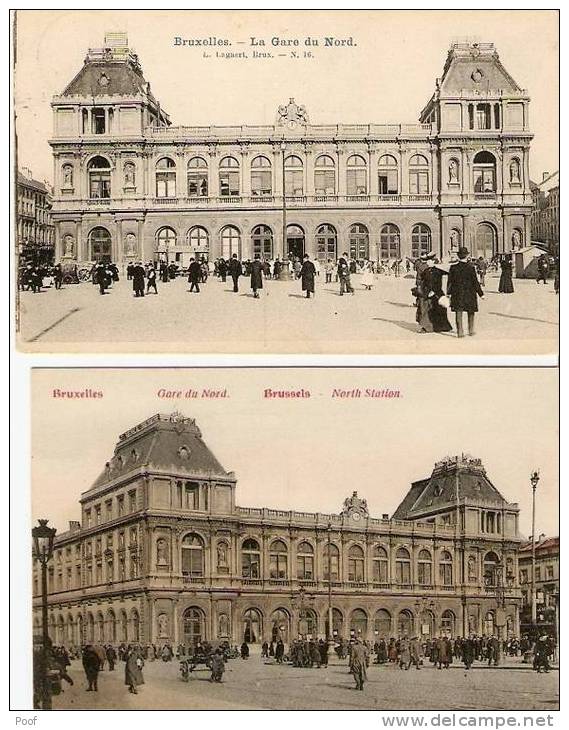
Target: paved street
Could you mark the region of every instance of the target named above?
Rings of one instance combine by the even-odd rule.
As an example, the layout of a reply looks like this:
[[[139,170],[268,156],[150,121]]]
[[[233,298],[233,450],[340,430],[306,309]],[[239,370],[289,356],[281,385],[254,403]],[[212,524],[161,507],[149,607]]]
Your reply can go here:
[[[414,278],[377,277],[373,291],[364,290],[356,274],[354,296],[339,297],[339,284],[324,284],[322,275],[317,282],[315,299],[308,301],[302,295],[300,282],[266,281],[260,300],[253,299],[248,278],[241,278],[239,295],[232,293],[231,284],[210,277],[199,295],[189,293],[185,277],[159,286],[159,294],[134,299],[131,282],[123,278],[103,297],[91,283],[65,286],[62,290],[48,289],[39,294],[20,292],[20,347],[37,351],[107,350],[113,347],[129,351],[228,352],[272,353],[276,352],[346,353],[471,354],[545,353],[557,351],[558,321],[558,298],[553,291],[553,282],[538,285],[532,280],[514,280],[515,294],[497,294],[498,277],[487,277],[486,295],[477,318],[477,335],[458,340],[453,333],[418,334],[410,291]]]
[[[259,655],[252,655],[248,662],[237,659],[228,661],[223,684],[210,683],[208,671],[196,671],[185,684],[178,676],[178,663],[148,662],[144,669],[145,685],[141,687],[138,695],[131,695],[124,684],[124,663],[119,663],[114,672],[103,671],[100,675],[98,693],[84,691],[86,686],[80,661],[74,660],[70,673],[76,682],[72,688],[64,682],[65,692],[54,700],[54,709],[270,709],[287,710],[291,709],[462,710],[556,710],[559,702],[559,672],[555,670],[548,674],[537,674],[518,659],[510,659],[504,667],[490,669],[478,663],[468,672],[457,664],[448,670],[436,670],[429,665],[418,671],[414,669],[404,672],[393,666],[370,666],[364,692],[357,692],[346,662],[332,664],[326,669],[299,669],[287,665],[265,664]]]

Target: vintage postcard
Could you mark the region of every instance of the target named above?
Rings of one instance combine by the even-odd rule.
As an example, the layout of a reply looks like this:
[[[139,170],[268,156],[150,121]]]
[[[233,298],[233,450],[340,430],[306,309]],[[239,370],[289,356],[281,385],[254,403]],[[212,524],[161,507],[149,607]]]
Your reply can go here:
[[[34,369],[32,379],[32,510],[31,594],[19,620],[33,626],[33,682],[30,670],[29,697],[36,708],[102,710],[180,709],[447,710],[553,710],[559,707],[559,556],[557,376],[554,368],[230,369]]]
[[[29,352],[93,352],[417,354],[556,354],[558,349],[559,237],[559,20],[557,11],[172,11],[53,10],[17,12],[14,22],[14,101],[17,166],[17,217],[14,233],[18,274],[17,327],[19,348]]]

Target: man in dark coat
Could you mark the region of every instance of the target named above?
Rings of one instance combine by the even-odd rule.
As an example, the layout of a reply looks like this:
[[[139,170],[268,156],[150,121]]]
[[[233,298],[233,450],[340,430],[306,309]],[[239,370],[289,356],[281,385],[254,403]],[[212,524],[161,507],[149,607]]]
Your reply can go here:
[[[476,648],[474,639],[471,637],[464,639],[461,646],[462,652],[462,659],[464,663],[466,671],[470,669],[475,658]]]
[[[229,263],[229,272],[232,278],[233,282],[233,290],[236,294],[238,291],[238,281],[243,272],[242,265],[238,259],[237,254],[233,254],[233,255]]]
[[[62,269],[61,264],[57,263],[54,268],[53,275],[55,287],[56,290],[61,289],[62,285],[63,277],[63,273]]]
[[[459,261],[451,266],[448,275],[447,294],[450,299],[450,307],[455,313],[457,332],[458,337],[464,337],[463,322],[463,313],[467,312],[469,335],[474,335],[474,322],[475,314],[478,310],[477,295],[483,300],[484,294],[477,277],[475,268],[468,260],[469,252],[464,246],[458,249]]]
[[[547,257],[545,254],[541,254],[537,262],[538,274],[536,282],[538,283],[542,280],[544,284],[547,284],[547,279],[549,272],[549,262]]]
[[[144,281],[146,274],[141,262],[137,262],[133,268],[133,289],[136,297],[144,297]]]
[[[194,291],[198,294],[200,291],[199,284],[202,274],[201,264],[192,257],[190,261],[188,280],[190,284],[190,292]]]
[[[158,294],[156,280],[157,282],[157,274],[153,264],[149,264],[147,270],[147,294],[153,287],[155,294]]]
[[[129,692],[137,695],[137,686],[144,684],[144,679],[142,671],[144,663],[141,653],[138,649],[131,647],[127,654],[125,668],[125,683],[129,688]]]
[[[104,295],[108,284],[107,277],[106,267],[103,262],[99,262],[97,265],[94,278],[95,278],[95,282],[99,285],[99,290],[101,295]]]
[[[99,656],[92,645],[87,645],[83,651],[82,662],[88,684],[88,687],[86,691],[98,691],[97,681],[98,683],[98,676],[101,666],[100,660]]]
[[[263,288],[263,265],[260,259],[260,254],[255,254],[254,260],[251,264],[251,287],[253,291],[254,298],[259,298],[258,290]]]
[[[112,645],[108,645],[105,647],[106,651],[106,655],[109,666],[109,672],[114,670],[115,663],[117,659],[117,653]]]
[[[283,640],[279,638],[276,645],[275,652],[275,658],[277,662],[278,663],[282,663],[284,655],[284,645]]]
[[[306,291],[306,298],[310,298],[310,294],[315,292],[315,280],[316,270],[312,261],[310,261],[308,254],[304,254],[304,260],[301,269],[300,276],[302,283],[302,291]]]
[[[350,271],[348,263],[348,257],[347,253],[344,253],[338,260],[337,272],[340,283],[340,296],[343,296],[344,292],[345,291],[354,295],[354,290],[351,284]]]
[[[222,282],[226,282],[227,270],[227,262],[222,257],[219,261],[218,265],[218,269],[220,277]]]

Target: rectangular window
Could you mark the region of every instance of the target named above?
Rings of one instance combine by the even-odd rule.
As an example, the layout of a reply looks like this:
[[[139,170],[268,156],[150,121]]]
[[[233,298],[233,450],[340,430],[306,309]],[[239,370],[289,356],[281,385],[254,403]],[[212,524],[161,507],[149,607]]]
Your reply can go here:
[[[490,104],[478,104],[476,107],[476,128],[479,130],[486,130],[491,128],[491,109]]]
[[[66,589],[70,589],[72,586],[72,570],[69,566],[66,571]]]
[[[113,510],[112,509],[112,500],[108,500],[105,504],[106,508],[106,518],[107,520],[111,520],[113,515],[112,514]]]
[[[554,571],[553,566],[547,566],[547,579],[550,580],[554,578]]]
[[[257,170],[251,172],[251,190],[252,196],[270,196],[272,193],[272,175],[271,170]]]
[[[441,564],[439,567],[439,575],[440,583],[444,586],[452,586],[452,565],[448,564]]]
[[[101,584],[103,579],[102,572],[102,563],[97,563],[96,566],[96,583],[97,585]]]
[[[373,581],[376,583],[388,583],[388,565],[387,560],[375,560],[373,563]]]
[[[190,172],[188,175],[188,196],[193,197],[208,197],[208,182],[207,173]]]
[[[156,197],[161,198],[174,198],[176,195],[176,172],[156,172]]]
[[[292,197],[303,196],[304,192],[303,187],[303,170],[285,170],[285,189],[286,195]]]
[[[81,587],[81,566],[79,565],[77,566],[76,567],[76,587],[79,588]]]
[[[347,195],[363,195],[367,194],[367,169],[347,169]]]
[[[94,108],[91,113],[91,118],[92,126],[91,130],[92,134],[104,134],[106,130],[106,118],[105,109],[99,108]]]
[[[260,567],[259,556],[256,554],[243,554],[242,559],[242,577],[246,578],[257,579],[260,577]]]
[[[363,560],[355,559],[350,559],[348,562],[348,580],[352,582],[363,582],[364,578],[364,564]]]
[[[182,573],[188,575],[199,576],[203,576],[203,551],[200,549],[182,549]]]
[[[314,576],[314,562],[312,556],[297,556],[297,575],[299,579],[312,580]]]
[[[419,562],[418,565],[418,581],[420,585],[430,585],[432,581],[431,576],[431,564]]]
[[[199,485],[195,483],[186,483],[185,488],[185,503],[184,508],[191,510],[199,510]]]
[[[540,581],[541,579],[541,571],[540,567],[536,567],[535,572],[535,579],[536,581]]]
[[[332,555],[330,559],[330,569],[331,577],[332,581],[338,581],[339,577],[339,557],[336,555]],[[329,580],[328,563],[328,557],[326,554],[324,557],[324,568],[323,572],[324,580]]]
[[[475,193],[495,192],[495,179],[494,170],[491,168],[474,168],[474,189]]]
[[[119,581],[123,581],[126,579],[125,564],[125,560],[123,556],[119,557]]]
[[[398,584],[403,585],[409,585],[411,582],[411,568],[410,563],[406,562],[398,561],[396,564],[396,580]]]
[[[239,196],[239,172],[237,171],[230,172],[230,171],[220,173],[220,196],[224,197],[235,196]]]
[[[92,523],[92,518],[91,511],[92,510],[89,509],[85,510],[85,524],[86,528],[90,528]]]
[[[117,512],[119,517],[124,515],[124,495],[119,495],[117,498]]]
[[[128,493],[129,501],[129,512],[133,512],[136,511],[137,507],[136,496],[136,491],[131,491]]]
[[[388,170],[388,171],[379,173],[378,182],[380,195],[385,195],[398,194],[398,175],[396,170]]]
[[[90,189],[89,194],[91,199],[101,199],[99,198],[110,199],[111,183],[110,174],[107,172],[90,172],[89,177]]]
[[[95,524],[100,526],[101,522],[101,508],[98,504],[95,508]]]
[[[331,195],[335,195],[335,170],[316,170],[314,176],[315,194],[320,196]]]
[[[528,571],[525,569],[524,569],[520,571],[520,582],[523,584],[527,583],[528,579]]]
[[[410,173],[410,194],[419,195],[425,195],[429,193],[428,171],[414,171]]]

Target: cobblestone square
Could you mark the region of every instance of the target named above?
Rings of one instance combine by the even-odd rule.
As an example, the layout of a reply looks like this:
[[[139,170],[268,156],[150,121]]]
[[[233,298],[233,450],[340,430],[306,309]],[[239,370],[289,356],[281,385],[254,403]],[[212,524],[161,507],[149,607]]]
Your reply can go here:
[[[476,322],[476,336],[457,339],[455,332],[419,334],[411,292],[414,277],[376,276],[374,289],[367,291],[355,275],[355,295],[339,297],[339,283],[325,284],[323,275],[317,281],[315,299],[304,299],[299,281],[265,281],[260,300],[254,299],[246,277],[240,278],[240,294],[234,294],[230,283],[210,277],[198,294],[188,292],[189,285],[183,277],[158,286],[158,295],[151,293],[143,298],[135,298],[130,281],[123,277],[103,297],[91,283],[68,285],[59,291],[49,288],[40,293],[20,292],[20,347],[38,351],[104,351],[120,349],[130,351],[292,353],[427,354],[511,354],[556,352],[558,333],[558,299],[553,290],[553,281],[539,285],[534,280],[515,280],[515,292],[509,295],[498,294],[498,277],[488,277]],[[449,318],[454,327],[454,315],[449,312]]]
[[[75,681],[73,688],[64,683],[64,693],[54,698],[54,709],[160,709],[315,710],[438,710],[442,711],[501,710],[556,710],[559,702],[559,674],[556,669],[548,674],[536,674],[519,659],[508,659],[503,667],[489,668],[479,661],[469,672],[456,662],[449,670],[437,670],[427,664],[420,672],[413,668],[406,673],[393,665],[371,665],[363,692],[356,692],[346,661],[333,660],[327,668],[303,668],[265,663],[258,654],[252,654],[249,660],[233,659],[227,663],[222,684],[210,683],[208,670],[200,670],[192,673],[187,684],[180,679],[178,662],[147,662],[144,668],[145,683],[136,695],[130,694],[124,683],[124,663],[118,663],[114,672],[104,671],[99,674],[99,692],[87,692],[80,660],[73,661],[70,675]]]

